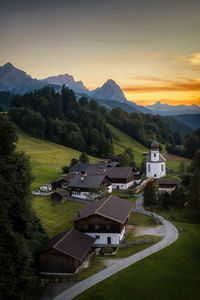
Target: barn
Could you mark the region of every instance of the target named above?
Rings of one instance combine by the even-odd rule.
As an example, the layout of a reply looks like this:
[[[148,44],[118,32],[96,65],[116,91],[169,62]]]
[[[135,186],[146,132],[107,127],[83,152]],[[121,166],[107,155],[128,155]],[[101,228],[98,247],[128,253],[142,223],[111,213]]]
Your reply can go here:
[[[53,237],[45,247],[41,251],[39,257],[40,273],[45,274],[71,274],[76,272],[81,265],[91,248],[96,239],[72,228],[71,230],[64,232]]]

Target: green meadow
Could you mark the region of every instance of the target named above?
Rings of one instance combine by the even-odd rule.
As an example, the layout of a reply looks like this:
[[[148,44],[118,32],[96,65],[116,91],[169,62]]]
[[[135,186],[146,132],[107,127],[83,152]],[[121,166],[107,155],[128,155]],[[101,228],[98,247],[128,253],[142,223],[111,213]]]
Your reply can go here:
[[[148,149],[144,146],[129,136],[125,133],[118,129],[107,123],[107,125],[109,128],[112,134],[114,147],[114,154],[117,155],[124,152],[125,148],[130,147],[132,148],[134,154],[135,162],[139,165],[141,162],[143,158],[142,152],[148,152]]]
[[[31,186],[32,189],[38,189],[42,184],[49,183],[61,175],[61,170],[62,166],[70,164],[72,158],[79,158],[80,152],[76,150],[44,140],[31,137],[21,132],[18,132],[19,139],[17,145],[17,151],[24,151],[30,158],[32,172],[35,178]],[[90,162],[95,162],[98,160],[90,156]]]

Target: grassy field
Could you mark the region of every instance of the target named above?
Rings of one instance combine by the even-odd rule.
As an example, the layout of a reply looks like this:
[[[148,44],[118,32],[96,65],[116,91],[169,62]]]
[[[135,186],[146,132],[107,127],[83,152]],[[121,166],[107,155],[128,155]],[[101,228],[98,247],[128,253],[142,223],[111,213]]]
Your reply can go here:
[[[31,186],[32,189],[37,189],[43,184],[48,183],[60,176],[61,172],[61,167],[65,165],[69,165],[72,158],[79,158],[80,152],[73,149],[43,140],[34,138],[20,132],[18,132],[19,139],[17,145],[17,151],[23,151],[30,157],[32,172],[35,178],[35,179]],[[90,162],[95,162],[98,160],[90,156]]]
[[[167,168],[171,168],[177,170],[178,170],[181,162],[185,162],[187,167],[189,165],[191,161],[189,159],[179,156],[166,153],[164,154],[163,155],[167,161],[166,162],[166,166]]]
[[[140,164],[143,158],[142,152],[146,152],[149,150],[146,148],[141,144],[126,134],[125,133],[109,124],[107,124],[110,130],[113,135],[114,150],[114,154],[116,155],[124,152],[124,149],[127,147],[131,147],[133,150],[136,164]]]
[[[60,202],[52,201],[50,197],[34,197],[33,204],[33,208],[36,213],[36,215],[40,218],[45,229],[50,238],[51,237],[55,235],[71,228],[72,228],[73,224],[71,220],[77,213],[78,209],[81,209],[86,205],[81,203],[68,201],[64,202]]]
[[[130,299],[141,300],[139,299],[146,300],[152,299],[159,300],[180,300],[199,299],[200,270],[199,266],[200,254],[200,225],[191,223],[191,212],[187,212],[185,209],[181,210],[179,209],[175,210],[171,210],[158,212],[171,220],[178,228],[182,227],[183,231],[176,242],[168,247],[137,263],[107,279],[75,298],[78,300],[91,299],[113,300],[111,299],[121,300]]]

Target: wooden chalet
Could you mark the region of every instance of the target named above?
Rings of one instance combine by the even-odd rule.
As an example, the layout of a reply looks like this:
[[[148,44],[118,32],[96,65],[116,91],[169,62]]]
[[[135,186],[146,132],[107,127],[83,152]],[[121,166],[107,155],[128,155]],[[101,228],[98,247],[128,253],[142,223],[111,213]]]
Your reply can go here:
[[[39,258],[40,272],[43,274],[61,274],[59,275],[66,274],[75,273],[82,263],[93,245],[96,239],[92,237],[74,229],[70,229],[72,230],[57,235],[53,237],[45,247],[41,250]]]
[[[66,187],[67,187],[68,184],[72,179],[75,175],[74,173],[68,173],[70,174],[65,174],[60,177],[52,182],[51,185],[53,190],[60,189]]]
[[[134,175],[133,168],[129,167],[99,167],[101,168],[95,167],[89,167],[87,171],[88,174],[94,174],[105,175],[108,177],[112,184],[112,189],[118,189],[125,190],[127,189],[134,184]]]
[[[51,197],[53,200],[65,202],[68,198],[69,196],[69,192],[63,189],[56,191],[55,192],[51,194]]]
[[[89,204],[83,210],[79,211],[77,216],[73,219],[74,223],[74,228],[91,236],[96,238],[94,245],[99,247],[112,246],[118,246],[125,233],[125,226],[127,222],[128,218],[130,214],[133,209],[133,203],[129,202],[118,197],[113,196],[109,196],[104,198],[100,200]]]
[[[97,188],[102,186],[108,190],[108,192],[112,192],[112,186],[110,181],[106,175],[99,175],[95,174],[89,175],[85,172],[80,175],[78,174],[74,177],[68,186],[70,188],[71,192],[71,196],[77,198],[82,199],[93,200],[98,196],[90,190],[93,188]]]
[[[170,193],[173,192],[179,183],[180,183],[179,180],[175,179],[160,179],[158,180],[159,188],[159,193],[162,194],[168,192],[166,193]]]

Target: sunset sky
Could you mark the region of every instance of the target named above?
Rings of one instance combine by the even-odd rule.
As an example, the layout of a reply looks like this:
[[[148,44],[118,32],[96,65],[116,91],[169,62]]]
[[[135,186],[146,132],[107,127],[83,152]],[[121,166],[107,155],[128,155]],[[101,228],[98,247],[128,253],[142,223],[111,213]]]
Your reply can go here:
[[[34,78],[44,78],[48,76],[66,73],[73,75],[76,80],[82,80],[85,86],[92,89],[102,85],[109,78],[115,80],[123,90],[128,100],[144,105],[159,101],[171,104],[200,104],[200,0],[182,0],[125,0],[121,1],[115,0],[54,0],[16,1],[6,0],[1,2],[0,17],[0,65],[10,62],[16,67],[25,71]]]

